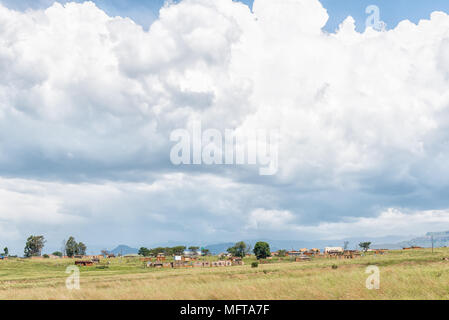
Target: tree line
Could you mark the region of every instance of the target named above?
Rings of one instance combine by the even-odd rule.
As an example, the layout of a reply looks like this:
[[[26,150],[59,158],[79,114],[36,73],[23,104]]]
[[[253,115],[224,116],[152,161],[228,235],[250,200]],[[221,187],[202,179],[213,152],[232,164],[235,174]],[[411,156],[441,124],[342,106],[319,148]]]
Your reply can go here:
[[[64,241],[64,247],[63,252],[57,251],[53,252],[53,255],[62,257],[63,255],[67,255],[68,257],[72,257],[76,255],[86,255],[87,246],[82,242],[76,242],[75,238],[72,236],[66,241]],[[24,256],[27,257],[42,256],[42,251],[45,245],[46,241],[44,236],[40,235],[36,236],[32,235],[27,238],[24,250]],[[44,257],[48,257],[48,255],[44,255]]]
[[[253,249],[251,251],[251,246],[242,241],[241,241],[239,242],[238,242],[233,246],[227,249],[227,252],[233,255],[233,256],[242,258],[244,257],[252,251],[255,255],[257,259],[264,259],[270,256],[271,256],[270,245],[266,242],[260,241],[256,243]]]
[[[252,251],[258,259],[265,259],[271,255],[269,244],[266,242],[261,241],[256,243],[253,249],[243,241],[239,241],[233,246],[227,249],[227,252],[234,256],[243,258]],[[64,252],[57,251],[52,254],[60,257],[66,255],[69,257],[86,254],[87,246],[82,242],[77,242],[73,236],[70,236],[68,240],[64,242]],[[40,235],[36,236],[32,235],[27,239],[24,251],[25,257],[41,256],[46,242],[44,236]],[[151,256],[155,256],[161,253],[168,256],[178,255],[182,255],[187,248],[187,247],[185,246],[176,246],[174,247],[160,247],[149,249],[145,247],[141,247],[138,252],[138,254],[146,257]],[[360,242],[359,247],[365,252],[369,249],[371,242]],[[200,246],[191,246],[187,249],[191,251],[196,252],[200,250]],[[210,255],[209,249],[201,248],[201,255]],[[286,250],[278,250],[279,256],[286,256]],[[3,256],[9,256],[9,250],[5,246]],[[347,242],[345,242],[345,251],[347,246]]]
[[[9,255],[9,251],[8,247],[6,247],[2,250],[5,252],[1,253],[0,252],[0,256],[3,256],[8,257]]]

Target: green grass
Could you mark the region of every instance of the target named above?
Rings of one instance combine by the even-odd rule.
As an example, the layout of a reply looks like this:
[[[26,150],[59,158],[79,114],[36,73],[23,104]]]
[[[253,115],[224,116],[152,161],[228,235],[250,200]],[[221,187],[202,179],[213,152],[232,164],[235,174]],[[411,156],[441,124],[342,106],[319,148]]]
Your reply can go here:
[[[65,286],[66,274],[66,267],[74,264],[74,260],[36,260],[14,259],[0,262],[0,299],[449,299],[449,261],[444,261],[442,257],[449,257],[449,249],[441,248],[432,253],[430,249],[409,251],[391,251],[384,255],[376,255],[368,254],[362,258],[347,260],[318,258],[303,262],[293,262],[288,258],[274,258],[267,264],[259,264],[259,268],[250,268],[254,258],[245,258],[245,266],[209,268],[156,269],[144,267],[144,263],[137,258],[122,258],[108,259],[108,268],[102,269],[95,267],[81,267],[81,290],[67,290]],[[365,268],[370,264],[380,267],[380,290],[368,290],[365,286],[366,277]],[[331,265],[337,265],[336,270]]]

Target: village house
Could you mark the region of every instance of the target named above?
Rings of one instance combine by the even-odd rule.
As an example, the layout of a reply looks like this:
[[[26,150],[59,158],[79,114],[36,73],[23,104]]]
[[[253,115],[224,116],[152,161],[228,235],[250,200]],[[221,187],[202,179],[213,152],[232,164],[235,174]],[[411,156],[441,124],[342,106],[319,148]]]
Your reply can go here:
[[[242,258],[238,257],[234,257],[231,259],[232,265],[244,265],[244,260],[243,262]]]
[[[299,256],[302,254],[300,251],[296,251],[292,250],[293,251],[288,251],[286,254],[286,256],[292,257]]]
[[[219,261],[213,261],[212,263],[212,267],[219,267],[232,266],[232,262],[228,260],[223,260]]]
[[[299,255],[301,256],[296,256],[295,258],[295,262],[299,262],[312,260],[311,259],[311,258],[305,255]]]
[[[94,264],[95,263],[91,261],[87,261],[87,260],[85,261],[75,261],[75,265],[80,266],[93,266]]]
[[[348,259],[352,259],[357,258],[361,256],[361,253],[359,251],[355,250],[345,250],[343,254],[343,258]]]
[[[325,247],[324,252],[326,254],[343,254],[344,250],[342,247]]]
[[[376,254],[382,255],[386,253],[388,250],[389,249],[373,249],[373,253]]]

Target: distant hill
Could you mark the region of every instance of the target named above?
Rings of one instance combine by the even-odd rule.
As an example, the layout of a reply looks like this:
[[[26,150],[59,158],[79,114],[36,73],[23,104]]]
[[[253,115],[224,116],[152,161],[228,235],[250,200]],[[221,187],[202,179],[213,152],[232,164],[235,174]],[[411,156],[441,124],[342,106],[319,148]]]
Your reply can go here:
[[[130,254],[137,254],[139,250],[135,248],[130,247],[126,245],[119,245],[114,249],[109,251],[109,252],[114,254],[115,255],[119,255],[119,254],[123,255]]]
[[[399,245],[402,247],[418,246],[425,247],[431,247],[432,245],[432,237],[433,235],[433,239],[434,247],[440,247],[449,246],[449,231],[444,231],[446,232],[430,232],[426,233],[426,235],[422,237],[417,237],[407,241],[400,242]]]
[[[218,254],[225,252],[228,248],[233,246],[235,243],[230,242],[228,243],[224,243],[209,245],[205,246],[204,248],[209,250],[210,252],[211,253],[215,255]]]

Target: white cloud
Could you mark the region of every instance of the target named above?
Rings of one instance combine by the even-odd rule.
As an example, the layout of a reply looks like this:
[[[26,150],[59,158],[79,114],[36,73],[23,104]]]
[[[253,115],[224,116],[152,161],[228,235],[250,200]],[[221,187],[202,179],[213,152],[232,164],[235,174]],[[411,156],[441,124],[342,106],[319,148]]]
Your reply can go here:
[[[303,236],[308,236],[321,237],[321,239],[340,239],[350,235],[353,237],[362,236],[379,237],[393,235],[401,235],[406,236],[412,234],[418,235],[423,234],[431,230],[442,230],[449,226],[449,210],[436,210],[409,212],[398,209],[390,208],[373,217],[343,218],[341,222],[336,222],[332,223],[324,222],[314,226],[304,226],[296,225],[288,227],[286,229],[294,230]]]
[[[185,126],[193,119],[201,118],[209,128],[279,128],[283,131],[279,179],[291,182],[312,170],[316,173],[307,179],[307,185],[334,186],[349,174],[381,169],[399,158],[411,166],[418,160],[432,158],[440,151],[438,138],[445,134],[449,101],[446,55],[448,16],[443,13],[434,13],[430,21],[422,21],[418,26],[404,21],[395,29],[381,33],[370,30],[361,35],[353,30],[353,20],[347,19],[336,34],[329,35],[320,31],[329,16],[317,0],[256,0],[253,13],[244,5],[230,1],[185,0],[179,4],[163,8],[159,18],[147,32],[128,19],[109,17],[92,3],[55,5],[44,11],[20,13],[1,7],[3,44],[0,48],[0,65],[5,75],[0,87],[2,136],[9,136],[2,146],[4,165],[14,164],[19,170],[29,166],[30,153],[40,161],[77,161],[85,164],[84,169],[95,164],[104,167],[150,167],[158,162],[166,162],[169,131]]]
[[[346,237],[361,237],[365,236],[374,237],[381,237],[393,235],[400,236],[406,236],[423,234],[431,230],[442,230],[449,226],[449,210],[441,210],[413,211],[393,208],[389,208],[371,217],[341,217],[341,220],[337,222],[323,222],[311,225],[304,225],[295,220],[295,214],[289,211],[273,210],[258,208],[253,211],[249,214],[246,229],[250,232],[273,232],[277,234],[284,234],[284,237],[294,238],[295,233],[301,239],[342,239]]]
[[[248,216],[248,223],[247,228],[250,229],[275,230],[289,229],[288,224],[294,219],[294,215],[288,211],[272,210],[268,210],[261,208],[259,208],[252,211]]]

